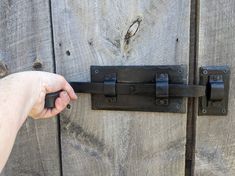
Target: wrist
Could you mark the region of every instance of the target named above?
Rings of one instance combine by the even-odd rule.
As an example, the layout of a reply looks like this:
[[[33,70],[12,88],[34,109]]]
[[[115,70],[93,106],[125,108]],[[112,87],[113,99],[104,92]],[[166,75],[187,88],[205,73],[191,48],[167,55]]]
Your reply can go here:
[[[40,76],[36,76],[30,72],[20,72],[22,73],[18,73],[10,75],[2,79],[0,85],[0,96],[7,100],[2,104],[4,105],[7,112],[5,113],[9,115],[8,120],[8,121],[12,123],[15,122],[18,127],[17,126],[18,130],[22,125],[26,119],[28,114],[36,102],[38,97],[39,97],[41,90],[41,85]],[[11,107],[8,106],[11,105]]]

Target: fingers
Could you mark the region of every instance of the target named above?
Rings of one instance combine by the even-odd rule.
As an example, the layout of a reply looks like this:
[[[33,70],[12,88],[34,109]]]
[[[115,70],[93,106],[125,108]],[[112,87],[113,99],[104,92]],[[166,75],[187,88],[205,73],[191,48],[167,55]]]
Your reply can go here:
[[[57,98],[55,102],[55,108],[52,109],[48,115],[50,116],[54,116],[61,112],[68,104],[70,102],[70,98],[67,92],[65,91],[63,91],[60,93],[60,97]]]
[[[64,77],[60,75],[52,74],[56,77],[52,78],[54,80],[51,80],[50,84],[46,85],[47,94],[48,93],[50,93],[55,92],[61,90],[65,90],[68,94],[71,100],[76,100],[77,98],[77,97],[73,89],[70,84],[66,81]]]
[[[63,111],[64,107],[65,109],[66,107],[70,101],[70,98],[67,92],[66,91],[62,91],[60,94],[60,97],[57,98],[55,102],[55,108],[51,109],[44,109],[41,114],[36,118],[48,118],[54,116],[58,114],[62,111]]]
[[[67,92],[69,96],[72,100],[76,100],[77,98],[77,96],[74,91],[70,84],[66,81],[66,82],[63,88],[66,92],[67,90]]]
[[[70,98],[67,92],[66,91],[62,91],[60,94],[60,97],[58,97],[55,103],[55,109],[57,109],[57,111],[61,112],[68,104],[70,102]]]
[[[42,82],[43,90],[42,92],[45,94],[56,92],[62,90],[63,90],[60,94],[60,96],[56,99],[55,104],[55,108],[51,109],[45,109],[44,106],[45,96],[44,98],[40,97],[39,97],[37,101],[38,103],[31,109],[36,109],[34,113],[31,114],[35,117],[33,118],[46,118],[54,116],[61,112],[67,105],[68,104],[70,100],[75,100],[78,98],[77,97],[73,89],[69,83],[67,82],[63,76],[51,73],[41,72],[40,74]]]

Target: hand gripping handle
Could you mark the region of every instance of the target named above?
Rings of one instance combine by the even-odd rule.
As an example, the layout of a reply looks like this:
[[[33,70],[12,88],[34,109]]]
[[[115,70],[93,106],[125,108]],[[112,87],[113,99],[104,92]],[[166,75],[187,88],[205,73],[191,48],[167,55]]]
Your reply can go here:
[[[55,108],[55,103],[56,99],[60,96],[60,92],[62,91],[59,91],[55,92],[46,94],[45,101],[45,105],[44,106],[45,108],[49,108],[50,109]]]

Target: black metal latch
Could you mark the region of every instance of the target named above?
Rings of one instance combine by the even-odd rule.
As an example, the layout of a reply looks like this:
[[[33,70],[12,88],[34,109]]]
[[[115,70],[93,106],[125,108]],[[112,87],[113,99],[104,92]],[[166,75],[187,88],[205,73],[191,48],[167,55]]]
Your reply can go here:
[[[228,67],[226,66],[200,67],[200,81],[199,85],[187,85],[187,73],[186,66],[182,65],[173,65],[171,66],[91,66],[91,82],[70,82],[76,93],[91,93],[92,105],[92,109],[97,110],[119,110],[142,111],[163,112],[186,113],[186,97],[199,97],[199,115],[226,115],[227,111],[229,86],[229,76],[230,72]],[[53,94],[47,94],[45,106],[50,108],[54,106],[55,99],[58,95],[58,93]]]

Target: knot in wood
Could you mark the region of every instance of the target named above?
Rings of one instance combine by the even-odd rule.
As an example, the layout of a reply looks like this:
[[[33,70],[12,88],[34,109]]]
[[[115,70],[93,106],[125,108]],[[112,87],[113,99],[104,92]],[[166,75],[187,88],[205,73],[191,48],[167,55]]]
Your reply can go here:
[[[8,69],[6,64],[2,61],[0,61],[0,78],[1,78],[7,75],[8,73]]]
[[[43,64],[41,60],[37,58],[36,58],[33,64],[33,68],[36,69],[41,69]]]
[[[127,44],[129,43],[130,38],[134,36],[137,32],[139,28],[140,24],[140,23],[142,20],[138,18],[138,19],[133,22],[129,28],[125,36],[125,38],[124,38]]]

